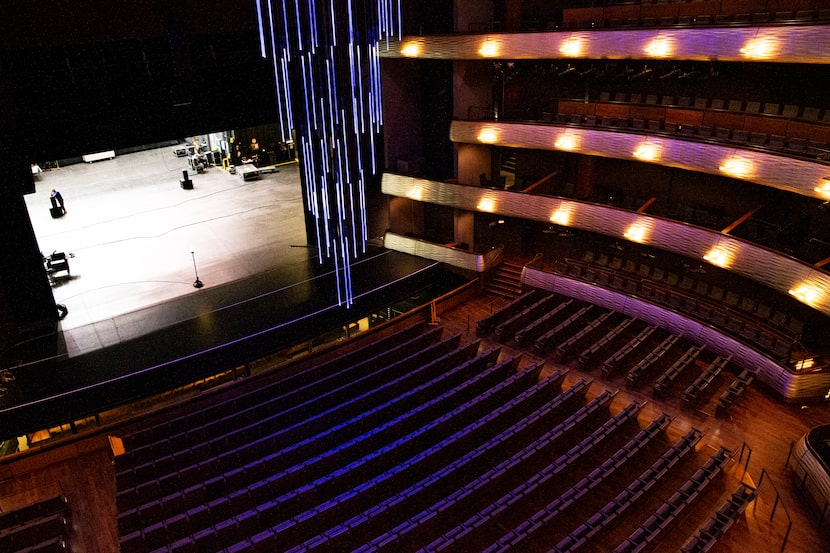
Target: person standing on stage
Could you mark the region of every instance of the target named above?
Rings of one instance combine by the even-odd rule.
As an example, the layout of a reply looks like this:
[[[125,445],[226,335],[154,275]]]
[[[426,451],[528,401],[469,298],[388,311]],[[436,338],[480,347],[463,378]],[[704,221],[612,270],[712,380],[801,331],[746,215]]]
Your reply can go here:
[[[55,189],[51,189],[50,200],[53,208],[60,207],[60,208],[64,214],[67,212],[64,205],[64,201],[62,196],[60,192]]]

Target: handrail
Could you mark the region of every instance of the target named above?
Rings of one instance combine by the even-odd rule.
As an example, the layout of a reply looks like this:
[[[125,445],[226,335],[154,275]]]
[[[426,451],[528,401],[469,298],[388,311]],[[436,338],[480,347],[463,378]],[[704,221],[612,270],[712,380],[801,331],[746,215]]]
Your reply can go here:
[[[543,253],[537,253],[529,262],[525,264],[525,268],[542,269],[543,267]]]

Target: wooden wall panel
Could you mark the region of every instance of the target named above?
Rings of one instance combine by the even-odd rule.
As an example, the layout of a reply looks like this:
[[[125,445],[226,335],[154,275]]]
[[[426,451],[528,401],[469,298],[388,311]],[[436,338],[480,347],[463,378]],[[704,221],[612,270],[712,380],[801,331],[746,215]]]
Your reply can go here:
[[[830,143],[830,126],[819,125],[803,122],[791,120],[787,122],[786,136],[801,138],[808,140],[820,141]]]
[[[680,3],[675,2],[660,2],[656,3],[643,3],[640,7],[640,18],[653,18],[657,20],[664,17],[670,17],[675,18],[677,17]]]
[[[767,11],[773,14],[777,12],[786,12],[788,11],[795,12],[803,10],[812,10],[816,9],[816,4],[815,0],[767,0],[766,5]]]
[[[608,117],[626,119],[630,118],[630,110],[631,106],[627,104],[603,103],[597,103],[595,113],[599,117]]]
[[[748,132],[756,132],[786,136],[787,130],[788,120],[782,118],[759,115],[746,115],[744,122],[744,129]]]
[[[599,7],[588,7],[584,8],[569,8],[563,10],[563,22],[601,21],[603,17],[603,8]]]
[[[582,102],[566,100],[559,100],[559,113],[564,114],[593,115],[595,111],[595,104],[591,103]]]
[[[640,16],[640,4],[620,4],[622,5],[606,6],[603,10],[603,18],[606,20],[619,20],[624,21],[628,19],[638,19]]]
[[[731,129],[742,129],[744,124],[745,113],[708,110],[704,112],[703,119],[703,124],[714,128],[721,127]]]
[[[631,106],[630,114],[632,118],[641,119],[645,121],[652,120],[664,120],[666,115],[666,108],[662,106],[651,106],[639,104],[635,104]]]
[[[703,117],[704,111],[700,110],[686,109],[667,108],[666,111],[665,121],[671,123],[675,123],[679,125],[688,125],[699,126],[703,124]]]
[[[766,0],[722,0],[721,9],[721,13],[726,15],[749,14],[766,11]]]
[[[681,3],[679,7],[679,16],[686,16],[709,15],[713,16],[721,13],[721,0],[692,0],[694,1]]]

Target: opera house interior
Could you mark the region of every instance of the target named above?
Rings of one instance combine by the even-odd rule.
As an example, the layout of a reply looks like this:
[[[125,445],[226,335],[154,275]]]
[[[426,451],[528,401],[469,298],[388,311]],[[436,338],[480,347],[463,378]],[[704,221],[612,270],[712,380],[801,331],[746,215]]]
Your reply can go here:
[[[830,0],[408,0],[92,2],[21,6],[7,15],[0,41],[2,241],[0,245],[0,552],[39,552],[512,551],[655,552],[830,551],[830,163]]]

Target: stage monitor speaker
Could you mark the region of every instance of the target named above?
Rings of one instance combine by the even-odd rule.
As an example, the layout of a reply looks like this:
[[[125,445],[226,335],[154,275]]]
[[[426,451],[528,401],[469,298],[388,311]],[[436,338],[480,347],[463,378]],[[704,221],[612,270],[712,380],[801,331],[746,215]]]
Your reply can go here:
[[[183,177],[180,181],[180,185],[182,189],[189,190],[193,190],[193,182],[188,175],[188,171],[185,169],[182,171]]]

